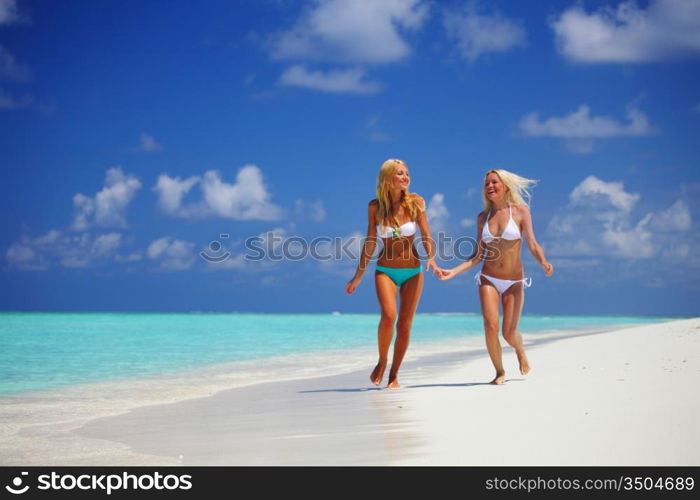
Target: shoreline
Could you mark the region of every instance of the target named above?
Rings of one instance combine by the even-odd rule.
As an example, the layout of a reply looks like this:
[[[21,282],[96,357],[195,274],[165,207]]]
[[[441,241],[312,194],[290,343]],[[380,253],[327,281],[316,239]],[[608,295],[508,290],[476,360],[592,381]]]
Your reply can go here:
[[[484,347],[467,347],[465,340],[442,342],[454,346],[449,352],[423,353],[418,346],[402,368],[401,381],[405,388],[398,391],[378,390],[367,381],[372,357],[359,360],[362,368],[327,376],[314,375],[260,383],[151,404],[125,405],[117,409],[86,407],[81,418],[69,415],[48,421],[18,424],[11,429],[15,433],[3,444],[2,465],[202,465],[206,464],[249,465],[336,464],[341,465],[422,464],[488,464],[448,451],[454,448],[454,436],[446,440],[439,430],[460,428],[457,422],[446,420],[438,409],[453,404],[471,420],[479,421],[472,407],[460,407],[461,401],[445,402],[467,388],[467,395],[488,406],[510,402],[528,406],[522,392],[530,394],[534,381],[552,383],[548,371],[553,363],[539,360],[540,352],[568,350],[564,346],[578,343],[591,344],[591,339],[600,338],[617,343],[632,330],[654,339],[653,330],[666,331],[700,325],[700,319],[691,319],[624,328],[595,333],[561,332],[532,339],[525,336],[534,371],[528,378],[528,384],[515,384],[522,379],[519,375],[504,386],[494,387],[487,384],[493,371]],[[513,350],[504,346],[504,361],[512,377],[515,357]],[[493,397],[506,392],[512,395],[502,401]],[[28,409],[17,408],[17,416],[27,416]],[[102,403],[109,406],[110,395],[102,397]],[[690,463],[698,466],[700,461],[695,454]],[[343,460],[336,454],[339,449],[345,450]],[[34,401],[37,410],[45,405],[40,401]],[[698,417],[697,407],[693,406],[690,413]],[[525,458],[512,464],[532,463]],[[377,446],[378,437],[384,443],[380,450]],[[697,381],[697,369],[690,380]]]
[[[52,397],[56,394],[66,394],[69,399],[73,392],[94,392],[94,388],[104,386],[107,391],[118,390],[119,384],[158,384],[177,378],[179,387],[188,379],[201,378],[217,378],[223,375],[224,381],[208,391],[210,393],[228,388],[245,386],[260,382],[254,380],[250,381],[233,380],[225,375],[235,375],[254,372],[257,365],[268,365],[273,367],[273,371],[280,370],[281,374],[267,372],[254,374],[255,379],[263,378],[263,381],[279,381],[316,376],[320,376],[328,367],[313,370],[299,378],[297,371],[286,372],[284,367],[303,366],[313,366],[318,358],[331,358],[333,362],[327,363],[334,374],[348,372],[365,366],[361,361],[347,363],[347,359],[361,359],[364,353],[371,351],[374,357],[376,349],[376,345],[372,342],[367,344],[335,349],[320,349],[303,352],[295,352],[219,362],[213,362],[186,368],[164,368],[153,373],[131,374],[117,377],[65,383],[30,389],[11,390],[6,392],[0,392],[0,403],[3,399],[22,398],[37,398]],[[464,346],[483,347],[483,331],[467,330],[451,337],[439,339],[424,339],[414,333],[411,343],[413,348],[409,353],[418,349],[421,356],[451,352]],[[622,323],[613,325],[596,325],[571,328],[549,328],[522,332],[527,339],[588,334],[635,327],[641,323]],[[425,313],[421,319],[431,316],[476,316],[471,313]],[[641,324],[654,324],[680,320],[659,318],[659,322]],[[202,395],[194,393],[191,397]]]

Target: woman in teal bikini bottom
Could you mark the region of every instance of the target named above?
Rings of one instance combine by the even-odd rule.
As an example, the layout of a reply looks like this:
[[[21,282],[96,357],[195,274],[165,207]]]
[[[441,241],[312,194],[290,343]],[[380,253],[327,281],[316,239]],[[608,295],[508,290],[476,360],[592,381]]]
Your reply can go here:
[[[383,163],[379,173],[377,187],[377,198],[370,201],[368,209],[368,231],[355,275],[346,285],[346,292],[351,295],[359,284],[375,250],[378,238],[382,238],[383,248],[378,258],[375,275],[375,283],[381,314],[378,330],[378,342],[379,360],[370,376],[371,382],[377,386],[381,383],[388,361],[388,352],[394,333],[396,323],[396,338],[387,388],[399,388],[398,372],[409,343],[411,324],[422,292],[423,280],[422,267],[413,243],[419,228],[428,257],[425,270],[439,271],[434,261],[434,246],[431,237],[423,199],[415,193],[408,192],[410,179],[406,165],[400,160],[390,159]],[[400,308],[397,316],[397,296],[400,300]]]
[[[422,271],[422,265],[414,268],[393,268],[382,266],[377,265],[375,268],[377,272],[384,273],[399,287],[405,282],[418,274]]]

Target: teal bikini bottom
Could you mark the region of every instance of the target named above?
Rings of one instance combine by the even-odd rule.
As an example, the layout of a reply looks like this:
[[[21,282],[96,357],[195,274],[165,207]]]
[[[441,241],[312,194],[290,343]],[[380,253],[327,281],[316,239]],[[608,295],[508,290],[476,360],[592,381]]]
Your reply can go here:
[[[376,266],[376,271],[380,272],[387,275],[397,286],[401,286],[405,282],[418,274],[422,271],[422,265],[414,268],[393,268],[381,266]]]

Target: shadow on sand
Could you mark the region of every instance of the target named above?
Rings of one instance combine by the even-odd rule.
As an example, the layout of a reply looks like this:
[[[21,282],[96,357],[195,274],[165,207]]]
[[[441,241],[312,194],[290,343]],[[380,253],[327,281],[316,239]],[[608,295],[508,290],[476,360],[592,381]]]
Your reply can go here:
[[[474,382],[470,383],[452,383],[432,384],[410,385],[402,386],[403,389],[425,388],[442,387],[464,387],[483,386],[494,385],[488,382]],[[297,391],[301,393],[346,392],[366,392],[371,391],[390,390],[382,387],[363,387],[361,388],[348,388],[326,389],[313,390]],[[508,379],[504,382],[521,382],[526,380],[521,378],[519,379]],[[395,389],[391,389],[393,392]]]

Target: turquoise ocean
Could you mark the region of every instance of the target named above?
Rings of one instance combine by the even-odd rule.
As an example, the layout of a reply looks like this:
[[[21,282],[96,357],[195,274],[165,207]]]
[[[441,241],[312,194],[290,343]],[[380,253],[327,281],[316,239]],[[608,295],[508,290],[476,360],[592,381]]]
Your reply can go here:
[[[226,365],[255,366],[270,361],[302,359],[304,355],[315,355],[317,360],[329,359],[325,353],[352,353],[360,349],[374,354],[378,314],[264,314],[230,313],[126,313],[0,312],[0,395],[12,395],[67,388],[83,384],[134,380]],[[527,337],[560,332],[575,333],[594,330],[610,330],[622,327],[666,321],[676,318],[612,316],[558,316],[526,315],[521,318],[520,330]],[[482,319],[479,314],[417,314],[412,329],[412,345],[472,339],[474,346],[482,343]],[[361,360],[371,366],[374,357]]]

